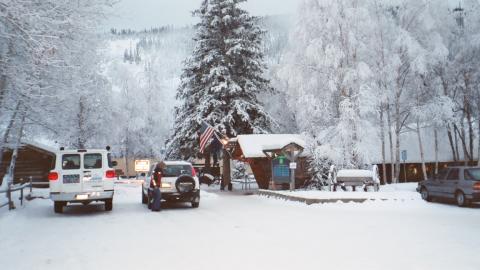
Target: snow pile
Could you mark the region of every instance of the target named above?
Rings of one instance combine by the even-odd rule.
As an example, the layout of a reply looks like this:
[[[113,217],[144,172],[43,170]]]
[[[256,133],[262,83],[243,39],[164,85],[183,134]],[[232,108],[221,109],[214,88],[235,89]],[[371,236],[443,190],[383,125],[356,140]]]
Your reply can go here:
[[[421,196],[415,189],[417,185],[416,183],[411,183],[407,184],[400,184],[381,186],[379,192],[372,192],[374,191],[364,192],[362,189],[355,192],[349,191],[344,191],[340,189],[336,192],[332,192],[316,190],[308,190],[286,191],[268,191],[270,192],[282,195],[290,196],[298,198],[311,199],[323,199],[327,200],[336,199],[342,200],[343,199],[359,199],[376,200],[399,201],[421,201]]]

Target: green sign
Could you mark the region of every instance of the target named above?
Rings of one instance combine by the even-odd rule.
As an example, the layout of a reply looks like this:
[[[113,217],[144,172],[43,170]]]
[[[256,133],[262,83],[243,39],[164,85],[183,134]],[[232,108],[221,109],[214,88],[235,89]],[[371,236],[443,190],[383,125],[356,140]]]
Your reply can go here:
[[[288,159],[284,156],[280,156],[272,160],[272,178],[274,182],[279,183],[289,183],[290,181],[290,172],[289,163]]]

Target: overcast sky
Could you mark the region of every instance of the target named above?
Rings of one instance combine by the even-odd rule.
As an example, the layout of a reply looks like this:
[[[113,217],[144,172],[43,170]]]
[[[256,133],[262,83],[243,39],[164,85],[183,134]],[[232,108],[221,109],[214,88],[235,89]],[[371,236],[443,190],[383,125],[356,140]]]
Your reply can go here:
[[[107,29],[112,27],[119,28],[129,28],[137,30],[156,26],[169,25],[182,26],[195,23],[195,19],[191,15],[191,11],[199,7],[202,0],[123,0],[115,6],[113,14],[110,17],[106,24]],[[295,13],[299,4],[303,0],[249,0],[243,6],[254,15],[261,16],[266,15],[289,14]]]

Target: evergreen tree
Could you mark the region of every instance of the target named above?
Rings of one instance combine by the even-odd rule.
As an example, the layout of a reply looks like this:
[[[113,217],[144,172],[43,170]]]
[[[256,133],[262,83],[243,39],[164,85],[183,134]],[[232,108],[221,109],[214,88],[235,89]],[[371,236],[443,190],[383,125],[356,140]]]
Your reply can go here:
[[[196,44],[193,54],[186,62],[182,77],[182,81],[177,93],[177,98],[184,103],[176,108],[176,118],[173,136],[168,145],[168,154],[170,158],[180,158],[187,159],[195,156],[199,148],[199,132],[201,124],[204,120],[228,137],[234,137],[238,134],[256,134],[269,132],[274,122],[266,112],[258,98],[259,94],[273,91],[269,81],[263,77],[265,68],[261,46],[261,38],[263,32],[258,25],[258,19],[249,15],[245,10],[239,8],[239,4],[246,0],[204,0],[200,8],[193,13],[200,17],[201,21],[197,26],[197,32],[194,40]]]

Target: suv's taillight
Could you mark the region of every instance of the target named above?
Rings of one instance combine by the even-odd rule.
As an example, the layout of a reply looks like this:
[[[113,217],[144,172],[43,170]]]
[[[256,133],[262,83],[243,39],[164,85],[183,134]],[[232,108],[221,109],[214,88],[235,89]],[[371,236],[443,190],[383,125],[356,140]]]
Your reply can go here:
[[[116,174],[114,170],[107,170],[106,173],[106,178],[111,179],[115,178],[116,176]]]
[[[48,180],[51,181],[57,181],[59,177],[58,173],[56,172],[50,172],[48,176]]]
[[[473,189],[477,191],[480,191],[480,182],[478,182],[473,185]]]
[[[192,167],[192,177],[195,177],[196,176],[196,172],[194,167]]]

